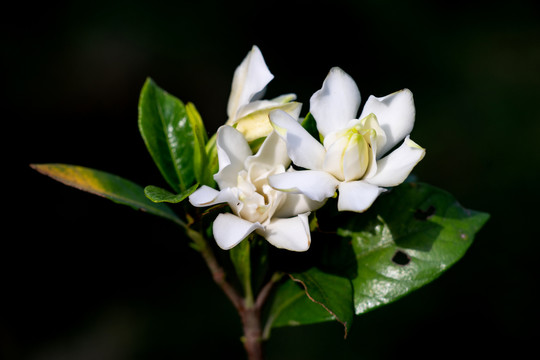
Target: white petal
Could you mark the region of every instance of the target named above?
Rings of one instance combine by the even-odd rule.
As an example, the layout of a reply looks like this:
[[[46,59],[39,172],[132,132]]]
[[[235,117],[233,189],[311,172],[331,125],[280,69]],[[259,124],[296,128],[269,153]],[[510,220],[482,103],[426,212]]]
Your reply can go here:
[[[310,100],[310,111],[317,123],[317,127],[320,133],[325,136],[329,133],[340,129],[346,126],[349,121],[356,118],[360,102],[360,93],[356,84],[353,79],[340,68],[334,67],[330,71],[323,83],[322,88],[313,94]]]
[[[223,203],[227,203],[231,208],[233,212],[237,213],[242,210],[243,206],[242,202],[238,200],[238,195],[237,189],[233,188],[226,188],[220,191],[211,188],[205,185],[203,185],[189,197],[189,201],[193,206],[198,207],[205,207]]]
[[[361,119],[367,116],[371,113],[375,114],[380,127],[384,130],[386,137],[386,143],[378,149],[378,159],[382,156],[406,137],[413,129],[415,118],[415,109],[412,91],[405,89],[383,97],[379,98],[372,96],[369,97],[364,107],[360,117]]]
[[[214,189],[205,185],[203,185],[188,197],[189,201],[193,206],[199,207],[203,207],[213,205],[215,200],[219,195],[220,191]]]
[[[287,145],[283,139],[273,130],[265,140],[255,155],[248,157],[245,163],[246,168],[249,168],[252,163],[264,164],[270,167],[274,167],[277,165],[281,165],[286,168],[291,163],[287,151]]]
[[[314,211],[322,207],[325,203],[325,201],[318,201],[312,200],[306,196],[301,194],[297,194],[287,193],[285,200],[280,206],[274,214],[275,217],[281,218],[285,218],[308,212]]]
[[[293,101],[287,102],[283,102],[281,98],[276,98],[279,100],[261,100],[253,101],[245,105],[240,108],[237,114],[237,120],[247,115],[258,111],[265,110],[272,111],[270,109],[281,108],[289,113],[297,119],[301,111],[302,103],[297,102]],[[284,99],[288,99],[290,97],[284,97]]]
[[[237,112],[240,108],[248,103],[258,94],[263,91],[268,83],[274,78],[270,72],[258,47],[254,45],[252,49],[248,54],[237,69],[235,71],[232,84],[231,91],[228,103],[227,113],[229,117],[229,126],[235,120]]]
[[[296,102],[288,102],[290,103],[280,104],[274,103],[273,106],[262,108],[238,118],[234,124],[235,128],[242,133],[248,142],[267,136],[273,129],[272,125],[269,118],[269,114],[271,111],[280,109],[291,115],[294,119],[298,119],[303,104]],[[252,102],[248,105],[254,104]],[[254,103],[260,103],[258,101]]]
[[[343,172],[345,180],[346,181],[360,180],[368,168],[371,154],[371,152],[367,142],[361,134],[353,134],[350,139],[349,143],[343,154]]]
[[[338,211],[347,211],[362,212],[368,209],[379,195],[381,193],[385,191],[385,189],[367,183],[363,181],[356,181],[352,182],[342,182],[339,186]]]
[[[270,119],[274,128],[281,137],[286,141],[288,154],[293,162],[298,166],[309,169],[316,170],[322,169],[325,155],[325,150],[322,144],[315,139],[304,129],[300,123],[285,112],[280,110],[270,112]]]
[[[377,169],[377,162],[376,157],[378,145],[377,144],[379,143],[378,139],[378,135],[374,135],[372,131],[368,136],[369,136],[370,149],[369,150],[369,164],[364,175],[364,179],[372,176],[376,173]],[[382,140],[381,143],[385,143]]]
[[[349,138],[345,136],[338,136],[330,145],[326,147],[327,150],[325,156],[323,167],[326,172],[328,172],[341,181],[345,180],[344,179],[343,162],[343,154],[349,142]],[[326,138],[325,139],[325,143],[327,143]]]
[[[284,94],[279,96],[272,99],[270,100],[273,102],[281,103],[285,103],[293,101],[297,99],[297,98],[296,94],[292,93],[288,93],[290,94]]]
[[[255,230],[264,228],[258,223],[253,223],[246,220],[242,219],[235,215],[228,213],[222,213],[218,215],[213,224],[213,231],[214,237],[219,247],[225,250],[230,249],[235,246]]]
[[[257,230],[258,233],[266,238],[270,243],[278,248],[299,252],[308,250],[311,242],[308,218],[309,213],[305,213],[291,218],[279,219],[273,219],[269,224],[264,227],[264,230]]]
[[[269,176],[269,184],[274,188],[286,192],[297,194],[303,194],[315,201],[322,201],[330,197],[334,196],[336,188],[339,184],[339,181],[329,173],[323,171],[311,170],[305,170],[301,171],[295,171]]]
[[[399,185],[405,180],[415,166],[425,155],[425,149],[422,148],[414,142],[407,136],[405,140],[401,146],[385,157],[377,162],[377,172],[371,177],[364,180],[374,185],[386,187]]]
[[[360,124],[366,129],[371,129],[375,131],[375,134],[371,133],[369,135],[369,141],[373,150],[375,150],[375,156],[377,153],[377,149],[384,147],[387,141],[386,139],[386,135],[384,131],[380,126],[378,121],[376,115],[371,113],[365,117],[360,119]]]
[[[218,128],[216,144],[218,154],[219,172],[214,175],[214,178],[221,189],[228,187],[236,187],[238,172],[244,168],[245,159],[252,154],[251,150],[243,135],[231,126],[225,125]]]

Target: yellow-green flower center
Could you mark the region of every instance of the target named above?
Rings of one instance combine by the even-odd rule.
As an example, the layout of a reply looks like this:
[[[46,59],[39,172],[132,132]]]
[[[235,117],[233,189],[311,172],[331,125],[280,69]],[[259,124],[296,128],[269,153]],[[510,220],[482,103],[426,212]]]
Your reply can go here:
[[[375,115],[371,114],[360,120],[356,120],[351,122],[348,128],[328,134],[324,141],[324,145],[327,151],[324,163],[324,169],[341,181],[352,181],[361,179],[369,169],[371,165],[375,160],[373,148],[376,144],[379,127]]]

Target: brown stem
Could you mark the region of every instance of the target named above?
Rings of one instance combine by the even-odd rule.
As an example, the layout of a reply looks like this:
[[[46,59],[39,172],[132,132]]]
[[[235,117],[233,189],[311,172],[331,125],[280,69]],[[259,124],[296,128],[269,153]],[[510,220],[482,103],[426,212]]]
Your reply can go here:
[[[283,274],[281,273],[275,273],[271,278],[269,282],[262,288],[255,302],[255,307],[259,309],[259,311],[261,310],[272,289],[277,282],[282,278]]]
[[[245,308],[240,311],[240,314],[244,331],[243,343],[249,360],[263,360],[262,337],[262,331],[260,319],[260,310],[256,307],[251,307],[249,308]]]
[[[223,291],[233,304],[239,313],[244,306],[242,297],[234,288],[231,284],[226,281],[225,272],[223,268],[219,264],[211,248],[208,244],[206,239],[198,232],[188,228],[187,231],[188,236],[193,240],[197,249],[201,254],[209,269],[215,282]]]
[[[270,280],[261,290],[253,304],[246,304],[245,300],[226,279],[225,272],[218,262],[206,239],[200,233],[187,227],[187,234],[194,242],[196,249],[200,252],[208,267],[216,284],[220,287],[233,304],[238,312],[242,322],[244,334],[243,343],[249,360],[263,360],[263,334],[260,316],[262,308],[274,285],[281,278],[282,274],[274,274]]]

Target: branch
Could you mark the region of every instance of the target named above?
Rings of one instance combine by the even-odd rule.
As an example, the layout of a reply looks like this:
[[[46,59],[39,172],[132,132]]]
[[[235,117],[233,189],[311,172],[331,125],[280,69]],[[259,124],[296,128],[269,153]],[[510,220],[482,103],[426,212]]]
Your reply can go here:
[[[269,282],[263,287],[259,293],[255,302],[255,306],[259,311],[261,310],[269,295],[275,284],[282,278],[283,274],[281,273],[274,273]]]
[[[195,248],[200,252],[209,269],[216,284],[220,287],[236,308],[239,313],[244,309],[244,303],[243,299],[234,288],[231,284],[226,281],[226,275],[224,270],[218,263],[213,252],[206,239],[198,232],[187,227],[187,235],[192,239],[195,244]]]

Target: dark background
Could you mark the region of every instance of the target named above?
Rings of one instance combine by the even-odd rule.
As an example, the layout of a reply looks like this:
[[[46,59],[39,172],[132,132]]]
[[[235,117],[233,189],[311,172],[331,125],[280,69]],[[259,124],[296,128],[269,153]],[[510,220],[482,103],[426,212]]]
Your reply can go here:
[[[418,116],[412,138],[428,150],[415,172],[419,179],[452,192],[465,207],[491,213],[492,217],[463,259],[433,283],[388,306],[358,317],[346,341],[338,324],[329,323],[275,330],[267,346],[268,359],[395,359],[406,355],[421,358],[497,355],[507,352],[517,358],[534,345],[533,329],[537,327],[538,207],[540,112],[540,14],[534,1],[493,2],[373,1],[333,1],[245,2],[207,1],[106,1],[21,4],[3,14],[4,125],[4,201],[1,265],[0,356],[6,359],[149,359],[243,357],[239,322],[232,307],[212,282],[204,264],[172,223],[67,187],[30,170],[29,163],[63,162],[101,169],[145,185],[165,186],[144,145],[137,129],[137,97],[147,75],[178,98],[195,103],[211,133],[226,120],[226,107],[233,71],[254,44],[258,44],[275,79],[268,86],[267,98],[295,91],[307,112],[310,94],[319,89],[331,66],[340,66],[356,80],[365,101],[370,94],[382,96],[407,86],[414,93]]]

